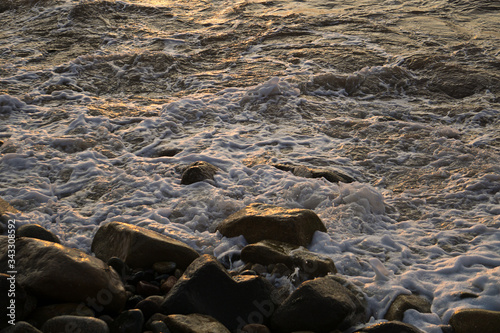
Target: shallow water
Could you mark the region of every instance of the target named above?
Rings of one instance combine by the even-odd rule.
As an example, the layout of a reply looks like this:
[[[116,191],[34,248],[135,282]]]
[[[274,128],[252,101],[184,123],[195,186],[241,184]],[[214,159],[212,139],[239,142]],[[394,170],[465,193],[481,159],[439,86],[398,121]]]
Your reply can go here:
[[[24,213],[16,218],[17,224],[38,223],[57,234],[65,245],[88,251],[98,225],[111,221],[124,221],[167,233],[192,245],[201,253],[212,253],[221,258],[245,245],[243,238],[225,239],[213,231],[221,220],[253,201],[314,210],[326,224],[329,233],[317,233],[309,249],[331,256],[341,273],[366,291],[373,323],[382,319],[391,300],[400,293],[417,292],[432,301],[432,315],[408,311],[404,320],[428,332],[440,332],[454,310],[467,307],[500,310],[500,100],[500,3],[496,1],[172,1],[152,0],[120,1],[10,0],[0,3],[0,131],[0,195]],[[358,182],[334,184],[322,179],[304,179],[270,166],[272,162],[336,168],[354,177]],[[222,169],[213,181],[180,186],[179,167],[198,160],[208,161]],[[462,298],[462,292],[478,296]]]

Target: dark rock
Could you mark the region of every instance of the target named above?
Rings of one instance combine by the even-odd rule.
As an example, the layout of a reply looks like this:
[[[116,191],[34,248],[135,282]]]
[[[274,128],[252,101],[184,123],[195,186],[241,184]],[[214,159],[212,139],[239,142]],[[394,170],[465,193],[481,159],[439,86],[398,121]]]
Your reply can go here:
[[[343,173],[337,170],[332,169],[320,168],[313,168],[299,165],[299,166],[288,164],[273,164],[273,166],[281,170],[291,172],[296,176],[300,177],[309,178],[324,178],[330,182],[335,183],[342,182],[346,183],[350,183],[356,180],[350,176]]]
[[[162,305],[163,313],[168,314],[185,314],[198,313],[212,316],[230,330],[240,329],[248,323],[266,323],[276,307],[270,298],[273,287],[266,279],[258,276],[239,276],[233,279],[219,262],[213,256],[203,255],[191,264],[166,297]]]
[[[319,333],[332,331],[336,329],[344,330],[365,320],[366,314],[365,304],[355,294],[331,277],[322,277],[309,281],[305,282],[290,295],[276,311],[272,318],[273,327],[279,332],[289,332],[305,330],[309,330]]]
[[[139,295],[133,295],[127,299],[126,304],[126,309],[132,309],[136,308],[137,304],[143,300],[145,298]]]
[[[152,333],[164,333],[169,332],[167,325],[164,322],[160,321],[152,321],[148,326]]]
[[[154,263],[165,261],[171,261],[176,262],[178,266],[185,268],[195,259],[200,256],[197,252],[186,244],[165,235],[140,227],[118,222],[111,222],[100,227],[94,237],[91,248],[97,257],[105,261],[112,257],[117,257],[121,259],[131,268],[141,268],[152,267]]]
[[[150,317],[156,313],[157,313],[161,312],[161,308],[159,304],[158,304],[154,301],[148,298],[141,301],[136,305],[136,309],[140,309],[143,314],[144,318],[145,321],[149,320]]]
[[[392,303],[389,308],[384,318],[389,321],[402,321],[404,316],[404,312],[409,309],[414,309],[422,313],[431,313],[431,303],[426,299],[420,296],[416,295],[407,295],[399,294],[396,298]]]
[[[178,279],[174,276],[169,276],[165,282],[161,285],[161,291],[162,293],[167,294],[174,286],[177,283]]]
[[[217,229],[223,235],[227,237],[235,237],[242,234],[249,243],[255,243],[267,239],[271,239],[301,246],[307,246],[311,242],[313,235],[316,231],[327,232],[326,227],[317,215],[313,211],[304,209],[287,209],[280,207],[266,204],[254,203],[231,215],[220,224]]]
[[[262,275],[268,273],[266,265],[265,266],[261,264],[257,263],[256,264],[252,264],[250,267],[250,269],[256,272],[257,274]]]
[[[458,310],[451,316],[449,323],[453,328],[455,333],[480,333],[498,333],[500,326],[500,311],[493,311],[478,309],[464,309]]]
[[[159,295],[160,293],[160,288],[157,286],[153,284],[143,281],[139,281],[136,287],[136,292],[140,295],[144,297],[146,297],[154,295]]]
[[[8,216],[10,214],[18,214],[19,212],[18,210],[11,206],[8,202],[1,198],[0,199],[0,221],[5,221],[3,222],[7,223],[7,219],[6,216]]]
[[[174,262],[168,261],[165,261],[161,262],[157,262],[153,264],[153,269],[157,272],[161,274],[169,274],[175,271],[176,267],[176,263]]]
[[[36,297],[63,302],[81,302],[96,311],[104,311],[119,312],[125,304],[126,296],[124,286],[116,272],[102,261],[79,250],[68,248],[56,243],[30,238],[17,238],[16,245],[16,267],[17,271],[16,280],[19,284]],[[6,236],[0,236],[0,251],[2,255],[0,259],[0,270],[7,271],[7,246],[8,242]]]
[[[37,302],[36,298],[27,292],[25,290],[16,280],[16,274],[12,275],[0,273],[0,291],[2,296],[0,299],[0,306],[2,310],[5,309],[5,316],[0,317],[0,329],[11,325],[7,322],[15,318],[15,321],[21,321],[28,317],[32,311],[36,308]],[[16,301],[14,305],[11,304],[12,300]],[[13,316],[9,316],[12,312]]]
[[[27,224],[19,227],[16,233],[18,237],[26,237],[38,239],[52,242],[56,243],[60,243],[59,238],[53,233],[49,231],[41,226],[37,224]]]
[[[206,315],[199,314],[195,314],[183,315],[178,314],[174,315],[169,315],[166,319],[166,323],[171,333],[230,333],[230,331],[222,324],[214,318],[210,316]]]
[[[203,161],[199,161],[191,164],[183,171],[182,175],[181,184],[186,185],[192,184],[198,182],[205,180],[213,180],[214,175],[218,172],[219,169],[211,164]]]
[[[114,321],[110,326],[110,333],[142,333],[142,329],[144,322],[144,318],[143,314],[140,310],[136,309],[131,309],[133,310],[128,310],[121,313]]]
[[[384,322],[373,325],[368,326],[354,332],[355,333],[423,333],[422,331],[412,325],[397,321],[391,321],[387,322]]]
[[[264,265],[275,264],[280,263],[284,264],[293,271],[296,266],[303,272],[312,278],[324,276],[328,274],[337,272],[334,262],[329,257],[323,257],[304,248],[300,248],[291,244],[270,240],[265,240],[244,247],[241,252],[241,259],[246,262],[258,263]]]
[[[99,319],[91,317],[70,316],[64,315],[62,316],[54,317],[46,322],[43,326],[42,331],[45,333],[75,332],[81,332],[104,333],[109,333],[109,329],[106,323]]]
[[[176,155],[182,151],[182,149],[170,147],[158,147],[153,154],[153,157],[172,157]]]
[[[81,303],[64,303],[60,304],[55,304],[43,306],[38,307],[31,315],[28,321],[37,327],[42,327],[44,324],[46,322],[52,318],[59,316],[66,315],[77,316],[92,317],[96,314],[89,308]]]
[[[271,333],[271,332],[267,326],[259,324],[250,324],[246,325],[242,328],[241,333]]]
[[[164,314],[160,313],[155,313],[147,322],[145,328],[146,326],[146,329],[152,330],[151,326],[150,326],[153,322],[158,321],[165,323],[166,323],[166,319],[168,316]]]
[[[37,329],[37,328],[33,326],[29,323],[24,321],[16,321],[15,325],[12,325],[2,330],[1,333],[41,333],[43,332]]]
[[[122,279],[123,280],[126,275],[127,271],[127,267],[125,263],[119,258],[115,257],[111,257],[111,258],[107,260],[107,264],[113,268]]]

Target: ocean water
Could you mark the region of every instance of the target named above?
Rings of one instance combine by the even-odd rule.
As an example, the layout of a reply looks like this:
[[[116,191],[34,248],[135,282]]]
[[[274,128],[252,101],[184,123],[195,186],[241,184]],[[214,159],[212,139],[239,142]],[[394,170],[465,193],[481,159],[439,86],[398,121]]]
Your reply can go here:
[[[226,239],[214,231],[225,217],[254,202],[315,210],[327,227],[328,233],[317,233],[309,249],[332,257],[341,274],[364,290],[369,303],[370,323],[381,321],[391,301],[400,293],[418,293],[432,302],[432,314],[407,311],[403,320],[427,332],[441,332],[455,309],[478,308],[500,311],[500,1],[422,0],[205,1],[133,0],[124,1],[2,0],[0,7],[0,165],[0,195],[23,213],[16,217],[17,224],[37,223],[57,234],[65,245],[89,252],[92,237],[101,223],[120,221],[143,226],[184,241],[200,252],[226,258],[246,245],[243,238]],[[331,183],[324,179],[305,179],[271,166],[274,162],[337,169],[357,179],[355,183]],[[180,168],[200,159],[221,168],[214,180],[185,186],[180,184]],[[242,263],[238,260],[230,264],[237,269]]]

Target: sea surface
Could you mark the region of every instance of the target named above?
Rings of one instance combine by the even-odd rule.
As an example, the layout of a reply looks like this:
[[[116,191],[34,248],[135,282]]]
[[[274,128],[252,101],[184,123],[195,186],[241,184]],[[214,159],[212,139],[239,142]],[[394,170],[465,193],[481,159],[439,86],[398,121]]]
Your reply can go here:
[[[35,0],[1,0],[0,12],[0,195],[23,213],[16,216],[16,224],[37,223],[57,234],[65,245],[89,252],[92,236],[103,222],[120,221],[146,227],[186,242],[201,253],[213,254],[238,269],[237,253],[245,244],[244,237],[226,239],[214,230],[229,215],[254,202],[315,210],[327,227],[328,233],[317,233],[308,249],[332,257],[340,273],[363,290],[369,303],[370,323],[381,321],[391,301],[399,294],[418,293],[432,302],[432,314],[407,311],[403,320],[427,332],[438,333],[457,308],[479,308],[500,311],[500,1],[428,0],[199,1],[139,0],[115,1]],[[322,178],[308,180],[271,166],[273,162],[336,169],[356,179],[354,183],[332,183]],[[221,169],[212,181],[180,185],[181,167],[199,160],[210,162]]]

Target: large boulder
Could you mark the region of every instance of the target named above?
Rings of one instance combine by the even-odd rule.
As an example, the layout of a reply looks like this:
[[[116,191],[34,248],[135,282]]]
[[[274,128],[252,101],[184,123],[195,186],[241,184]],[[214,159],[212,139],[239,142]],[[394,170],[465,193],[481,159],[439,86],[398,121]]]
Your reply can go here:
[[[178,267],[184,269],[194,260],[200,255],[193,249],[182,242],[157,232],[133,225],[117,222],[110,222],[100,227],[94,237],[91,248],[97,257],[107,262],[111,257],[117,257],[121,259],[131,268],[147,268],[152,267],[154,263],[165,261],[171,261],[176,263]]]
[[[264,265],[283,263],[292,271],[297,267],[309,277],[319,277],[327,275],[329,273],[336,273],[337,271],[333,260],[327,257],[324,257],[309,251],[306,248],[282,242],[271,240],[264,240],[244,247],[241,252],[241,259],[245,262],[256,263]]]
[[[305,246],[309,245],[316,231],[327,232],[326,227],[317,215],[313,211],[305,209],[288,209],[268,204],[254,203],[231,215],[220,224],[217,229],[223,235],[227,237],[235,237],[243,234],[248,243],[254,243],[268,239],[280,241],[301,246]]]
[[[205,180],[213,180],[214,175],[217,173],[219,169],[213,165],[207,162],[201,161],[197,161],[187,166],[183,172],[181,180],[181,184],[186,185],[192,184],[198,182]]]
[[[492,311],[480,309],[462,309],[456,311],[451,317],[449,322],[455,333],[472,333],[470,332],[479,333],[498,333],[500,329],[500,311]]]
[[[126,299],[126,292],[118,274],[102,261],[79,250],[65,247],[56,243],[30,238],[21,237],[16,240],[16,281],[26,290],[39,298],[61,302],[75,302],[91,307],[96,311],[119,312],[124,307]],[[7,252],[8,238],[3,235],[0,239],[0,270],[9,271]]]
[[[390,321],[402,321],[404,316],[404,312],[410,309],[414,309],[419,312],[424,313],[431,313],[431,303],[426,299],[420,296],[416,295],[409,295],[400,294],[396,298],[392,303],[389,308],[384,318]]]
[[[239,276],[232,278],[221,264],[213,256],[203,255],[190,265],[166,297],[162,305],[163,313],[168,315],[173,314],[189,314],[196,313],[208,315],[216,319],[231,331],[239,329],[251,322],[267,323],[275,307],[271,299],[272,285],[264,278],[257,276]]]
[[[364,322],[366,315],[366,308],[364,302],[346,287],[332,277],[323,277],[305,282],[290,295],[276,311],[272,318],[272,326],[278,332],[313,331],[317,333],[330,332],[336,330],[344,330],[361,322]]]
[[[165,321],[171,333],[231,333],[228,329],[215,319],[210,316],[199,314],[192,314],[188,315],[168,315]]]

